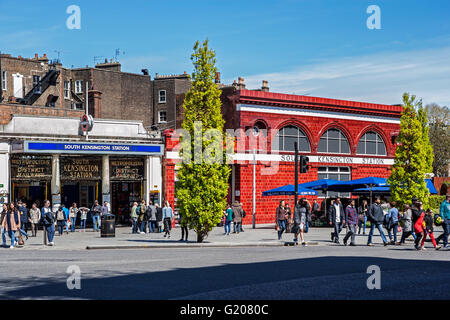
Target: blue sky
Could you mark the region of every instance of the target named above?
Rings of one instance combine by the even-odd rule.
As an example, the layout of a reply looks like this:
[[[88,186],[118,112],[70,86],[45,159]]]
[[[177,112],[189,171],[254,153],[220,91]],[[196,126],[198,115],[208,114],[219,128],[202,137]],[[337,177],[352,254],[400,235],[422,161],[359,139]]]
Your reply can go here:
[[[50,58],[56,58],[60,52],[62,62],[67,67],[80,67],[94,64],[94,56],[113,58],[116,48],[121,49],[119,59],[124,71],[139,72],[143,68],[149,69],[152,75],[191,72],[190,56],[194,42],[208,38],[216,54],[223,81],[229,83],[239,76],[244,77],[248,88],[260,87],[262,80],[268,80],[272,91],[392,104],[400,103],[402,92],[407,91],[422,97],[425,103],[434,102],[450,106],[450,0],[424,1],[336,0],[218,1],[214,0],[118,1],[55,0],[51,1],[0,0],[0,51],[29,57],[46,52]],[[67,7],[74,4],[81,8],[81,30],[66,29]],[[381,10],[381,30],[369,30],[366,25],[368,5],[378,5]]]

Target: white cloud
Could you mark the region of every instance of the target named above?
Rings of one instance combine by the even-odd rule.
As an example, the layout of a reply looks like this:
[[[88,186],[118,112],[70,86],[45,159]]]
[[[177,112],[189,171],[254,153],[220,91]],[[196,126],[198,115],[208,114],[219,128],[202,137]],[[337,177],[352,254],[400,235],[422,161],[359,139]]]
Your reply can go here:
[[[425,104],[433,102],[443,105],[450,105],[450,47],[391,53],[380,53],[366,56],[350,57],[324,61],[308,65],[295,67],[291,71],[244,76],[247,88],[260,88],[262,80],[269,80],[270,91],[292,94],[307,94],[313,96],[387,104],[400,104],[403,92],[409,92],[422,99]]]

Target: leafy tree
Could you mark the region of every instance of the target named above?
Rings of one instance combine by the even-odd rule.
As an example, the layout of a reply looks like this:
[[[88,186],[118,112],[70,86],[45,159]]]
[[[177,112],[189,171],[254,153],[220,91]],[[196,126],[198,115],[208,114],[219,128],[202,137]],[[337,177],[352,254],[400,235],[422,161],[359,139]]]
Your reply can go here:
[[[426,106],[429,123],[429,137],[434,150],[433,173],[437,176],[443,177],[448,176],[450,162],[450,111],[448,107],[441,107],[436,104],[431,104]]]
[[[394,163],[389,181],[392,198],[402,207],[405,203],[409,203],[414,196],[423,202],[425,207],[428,207],[428,196],[429,192],[424,179],[429,160],[425,152],[429,152],[430,148],[424,145],[423,133],[424,133],[423,123],[415,110],[420,110],[421,106],[421,101],[416,100],[416,96],[405,93],[403,96],[403,109],[400,126],[400,132],[396,141],[397,145]]]
[[[220,90],[214,82],[216,71],[216,65],[215,52],[208,48],[208,40],[205,40],[202,47],[197,40],[194,46],[194,52],[191,57],[194,68],[191,87],[187,93],[183,104],[184,116],[182,126],[186,134],[181,136],[181,156],[183,160],[178,175],[178,181],[176,190],[177,202],[182,217],[182,223],[195,230],[197,234],[197,241],[202,242],[215,225],[220,222],[226,203],[226,197],[228,193],[228,183],[230,168],[225,162],[226,157],[224,149],[223,127],[224,123],[221,110]]]
[[[420,121],[422,130],[422,145],[424,153],[425,158],[424,165],[424,169],[425,173],[433,173],[433,161],[434,159],[433,148],[430,142],[428,121],[427,112],[426,108],[423,108],[422,101],[418,101],[418,108],[417,112],[418,116],[418,120]]]

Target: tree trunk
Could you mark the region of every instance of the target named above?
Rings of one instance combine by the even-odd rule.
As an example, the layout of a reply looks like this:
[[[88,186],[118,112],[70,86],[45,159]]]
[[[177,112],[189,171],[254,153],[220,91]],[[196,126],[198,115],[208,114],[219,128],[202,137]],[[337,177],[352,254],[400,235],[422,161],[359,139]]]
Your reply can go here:
[[[197,235],[197,243],[202,243],[203,241],[203,237],[199,232]]]

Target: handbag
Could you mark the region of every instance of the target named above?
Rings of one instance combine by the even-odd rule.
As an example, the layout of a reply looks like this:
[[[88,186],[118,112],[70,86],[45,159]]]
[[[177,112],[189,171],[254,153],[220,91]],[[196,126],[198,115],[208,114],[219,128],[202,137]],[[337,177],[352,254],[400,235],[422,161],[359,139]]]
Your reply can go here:
[[[18,238],[19,238],[18,243],[21,247],[22,246],[25,244],[23,238],[21,234],[20,234]]]

